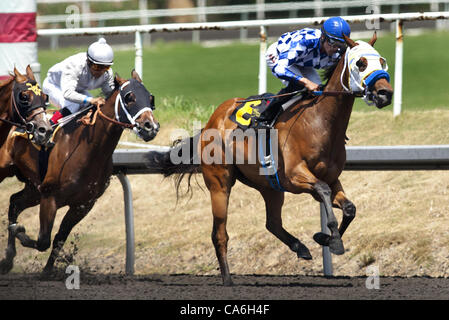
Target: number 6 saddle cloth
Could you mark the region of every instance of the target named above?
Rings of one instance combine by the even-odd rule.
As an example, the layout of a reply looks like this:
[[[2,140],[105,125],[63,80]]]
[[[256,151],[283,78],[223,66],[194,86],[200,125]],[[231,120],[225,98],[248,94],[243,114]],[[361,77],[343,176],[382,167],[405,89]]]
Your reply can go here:
[[[234,122],[243,130],[245,130],[251,127],[256,127],[258,119],[260,116],[267,108],[272,99],[269,98],[275,95],[269,93],[265,93],[261,95],[250,96],[246,99],[240,104],[236,108],[230,117],[230,120]]]
[[[251,96],[244,100],[236,108],[229,118],[237,124],[240,129],[244,130],[257,127],[259,117],[267,108],[272,100],[269,98],[275,95],[268,93],[261,95]],[[264,174],[270,185],[274,189],[278,191],[285,191],[280,183],[277,171],[277,158],[273,154],[272,137],[271,130],[262,129],[262,134],[257,128],[255,132],[257,136],[258,146],[259,162],[264,171]],[[277,140],[277,136],[276,134],[275,140]]]

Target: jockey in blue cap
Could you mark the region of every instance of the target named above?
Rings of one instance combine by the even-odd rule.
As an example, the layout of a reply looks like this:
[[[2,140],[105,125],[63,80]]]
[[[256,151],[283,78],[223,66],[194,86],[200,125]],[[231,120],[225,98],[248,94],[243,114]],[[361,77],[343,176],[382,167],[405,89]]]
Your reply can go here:
[[[285,86],[278,94],[290,93],[304,88],[310,91],[317,91],[321,82],[320,77],[316,69],[325,69],[331,67],[338,62],[344,52],[346,45],[343,35],[349,37],[351,30],[349,25],[345,20],[340,17],[331,17],[325,21],[321,29],[316,29],[306,28],[292,32],[288,32],[282,35],[278,40],[269,47],[266,53],[267,65],[275,76],[280,79]],[[268,125],[272,125],[282,106],[291,96],[286,96],[273,99],[266,111],[261,114],[259,121]]]

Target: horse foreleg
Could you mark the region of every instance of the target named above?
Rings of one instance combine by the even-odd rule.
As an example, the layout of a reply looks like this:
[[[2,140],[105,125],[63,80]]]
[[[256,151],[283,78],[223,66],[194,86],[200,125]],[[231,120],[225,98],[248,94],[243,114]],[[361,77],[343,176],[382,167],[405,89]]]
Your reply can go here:
[[[8,244],[5,257],[0,263],[0,273],[4,274],[9,272],[13,266],[13,261],[16,254],[16,245],[15,241],[16,237],[20,239],[22,244],[28,247],[35,247],[35,243],[25,234],[25,228],[17,224],[17,219],[20,213],[24,211],[25,209],[36,205],[39,203],[40,197],[39,193],[34,186],[27,184],[23,190],[14,194],[10,198],[10,204],[8,212],[8,219],[9,223],[8,232]]]
[[[41,197],[40,204],[40,212],[39,216],[40,222],[40,229],[38,239],[36,245],[36,249],[40,251],[45,251],[50,247],[51,241],[51,234],[57,209],[56,201],[53,196],[47,196]]]
[[[55,262],[66,240],[74,226],[78,224],[87,214],[91,209],[94,205],[86,206],[71,206],[64,217],[62,221],[58,232],[55,236],[53,242],[53,248],[48,259],[43,271],[44,274],[49,274],[52,270]]]
[[[342,221],[339,228],[339,232],[341,237],[342,237],[347,228],[352,221],[355,217],[356,213],[356,208],[354,204],[349,200],[347,198],[345,194],[342,186],[339,180],[331,186],[333,198],[333,205],[341,209],[343,213]]]
[[[327,225],[331,232],[330,236],[320,232],[313,236],[314,240],[320,244],[320,245],[329,246],[330,251],[335,254],[340,255],[344,253],[344,248],[338,228],[338,223],[332,209],[332,203],[331,199],[332,191],[328,184],[315,177],[310,171],[305,163],[302,163],[297,166],[290,176],[290,183],[288,187],[289,191],[296,193],[302,193],[304,192],[311,193],[315,198],[323,203],[328,221]]]
[[[314,189],[320,197],[322,199],[328,220],[327,225],[331,232],[330,237],[320,232],[314,235],[313,239],[322,245],[328,244],[330,251],[336,255],[340,255],[344,253],[344,248],[338,228],[338,223],[336,218],[333,212],[332,207],[331,195],[332,193],[330,187],[325,182],[319,181],[314,185]],[[325,241],[320,240],[321,237],[324,237]]]
[[[282,219],[281,214],[284,201],[284,193],[272,190],[264,189],[263,190],[259,190],[264,199],[266,208],[266,226],[267,230],[271,232],[275,236],[285,244],[293,251],[297,254],[298,257],[307,260],[313,259],[307,247],[283,228],[282,223]]]

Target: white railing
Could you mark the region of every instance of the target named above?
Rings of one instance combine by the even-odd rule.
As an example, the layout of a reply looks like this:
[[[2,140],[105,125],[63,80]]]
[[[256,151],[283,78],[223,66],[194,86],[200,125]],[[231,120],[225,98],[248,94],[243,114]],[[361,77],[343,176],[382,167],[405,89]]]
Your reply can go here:
[[[279,26],[320,25],[329,17],[316,17],[314,18],[305,18],[273,19],[263,20],[198,23],[145,25],[92,28],[52,29],[42,29],[38,30],[38,36],[58,36],[103,35],[127,34],[134,33],[136,38],[135,45],[136,52],[135,61],[135,67],[137,72],[143,77],[143,67],[142,50],[143,46],[142,33],[180,31],[211,30],[223,30],[243,28],[260,28],[260,36],[259,81],[259,93],[266,92],[267,84],[266,85],[267,69],[264,56],[267,44],[266,26]],[[407,21],[417,21],[428,20],[449,19],[449,12],[426,12],[422,13],[380,14],[346,16],[342,17],[350,23],[356,23],[365,22],[369,24],[369,29],[371,29],[377,24],[372,21],[396,22],[395,78],[394,87],[395,91],[394,98],[394,116],[401,114],[402,96],[402,74],[403,62],[402,58],[403,52],[402,22]]]
[[[80,1],[83,6],[83,12],[79,14],[80,19],[84,22],[115,20],[134,19],[147,19],[145,23],[150,23],[148,19],[160,17],[192,16],[197,17],[197,21],[207,21],[207,15],[226,14],[240,14],[243,20],[248,19],[248,13],[257,13],[263,19],[266,12],[289,12],[289,17],[295,17],[298,10],[313,10],[316,16],[325,9],[340,9],[342,15],[347,15],[347,8],[355,8],[374,9],[379,11],[373,13],[381,13],[382,6],[387,6],[392,7],[393,12],[399,13],[399,5],[422,4],[429,5],[428,10],[433,11],[438,11],[440,3],[445,6],[445,10],[449,9],[449,1],[419,0],[376,0],[372,1],[352,0],[300,2],[265,3],[219,6],[199,6],[191,8],[155,9],[147,9],[146,0],[140,0],[139,6],[139,10],[126,10],[102,12],[95,13],[86,8],[86,4],[92,1]],[[58,23],[67,21],[67,15],[47,15],[43,16],[37,15],[37,23]],[[51,0],[52,3],[62,3],[68,1],[60,0]],[[38,3],[46,3],[49,1],[43,0],[38,0]]]

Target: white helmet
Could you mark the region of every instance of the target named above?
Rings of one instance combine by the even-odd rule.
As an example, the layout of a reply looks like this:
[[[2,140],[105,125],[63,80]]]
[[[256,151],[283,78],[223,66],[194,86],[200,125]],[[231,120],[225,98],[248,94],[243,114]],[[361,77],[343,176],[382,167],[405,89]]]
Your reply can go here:
[[[100,38],[97,42],[92,43],[88,48],[87,53],[87,58],[92,62],[96,64],[105,65],[112,65],[114,56],[112,48],[107,44],[105,39],[104,38]]]

